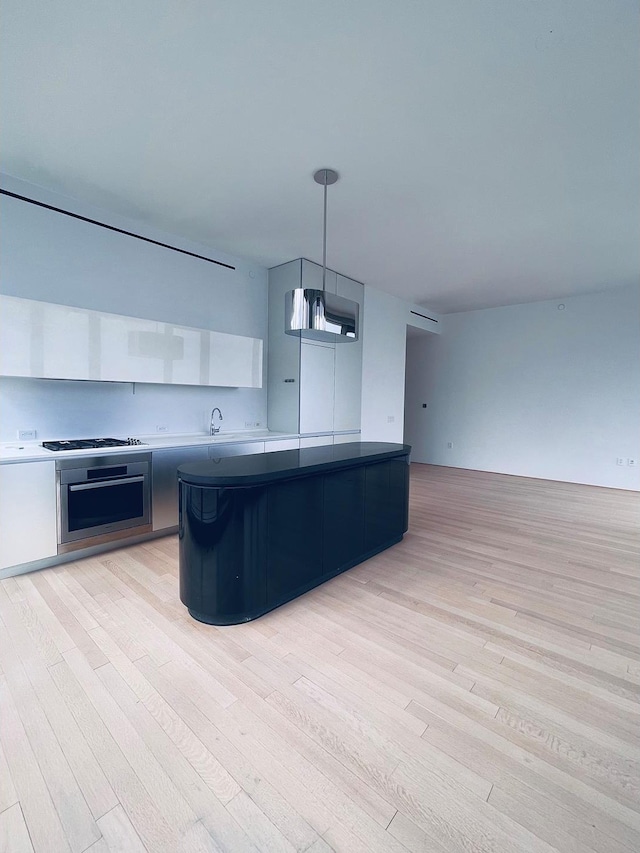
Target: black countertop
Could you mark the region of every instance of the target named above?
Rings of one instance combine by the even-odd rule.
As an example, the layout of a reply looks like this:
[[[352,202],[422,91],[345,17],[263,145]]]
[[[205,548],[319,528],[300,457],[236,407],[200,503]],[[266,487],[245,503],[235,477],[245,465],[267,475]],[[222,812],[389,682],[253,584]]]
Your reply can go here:
[[[186,464],[179,466],[178,477],[188,484],[214,487],[223,486],[233,486],[244,487],[264,484],[276,481],[309,475],[318,471],[338,470],[409,454],[411,450],[410,445],[376,442],[352,442],[341,444],[239,456]]]

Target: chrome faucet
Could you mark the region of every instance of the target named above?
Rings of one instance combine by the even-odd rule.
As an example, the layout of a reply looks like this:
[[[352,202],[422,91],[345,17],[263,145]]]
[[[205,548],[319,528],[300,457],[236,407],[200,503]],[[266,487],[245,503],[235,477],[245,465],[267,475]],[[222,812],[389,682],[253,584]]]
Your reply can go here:
[[[221,411],[218,407],[214,407],[211,413],[210,430],[210,435],[213,436],[217,434],[220,430],[220,423],[216,427],[214,424],[214,416],[217,411],[219,421],[223,421],[223,416]]]

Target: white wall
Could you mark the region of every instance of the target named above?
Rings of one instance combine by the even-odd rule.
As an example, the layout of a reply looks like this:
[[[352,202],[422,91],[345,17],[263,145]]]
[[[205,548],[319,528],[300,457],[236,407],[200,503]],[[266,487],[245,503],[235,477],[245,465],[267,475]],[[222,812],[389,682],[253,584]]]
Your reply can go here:
[[[412,324],[428,330],[429,336],[439,334],[439,316],[372,287],[365,287],[363,333],[362,404],[362,421],[361,436],[363,441],[384,441],[402,443],[404,434],[405,367],[407,324]],[[434,318],[431,322],[411,313],[413,309],[428,314]]]
[[[0,293],[261,338],[267,343],[267,269],[101,210],[4,175],[0,177],[2,188],[235,266],[233,271],[1,195],[2,261],[0,268]],[[217,404],[224,412],[226,429],[243,429],[246,423],[266,424],[266,386],[259,390],[139,385],[114,384],[3,378],[0,382],[0,440],[14,440],[18,429],[37,428],[39,438],[152,433],[161,424],[171,432],[192,432],[204,429],[205,412]]]
[[[602,293],[543,302],[448,315],[442,318],[442,336],[411,338],[408,343],[406,440],[413,445],[412,461],[627,489],[640,489],[640,468],[618,467],[615,458],[640,458],[640,290],[633,286]],[[566,309],[557,310],[561,301]]]

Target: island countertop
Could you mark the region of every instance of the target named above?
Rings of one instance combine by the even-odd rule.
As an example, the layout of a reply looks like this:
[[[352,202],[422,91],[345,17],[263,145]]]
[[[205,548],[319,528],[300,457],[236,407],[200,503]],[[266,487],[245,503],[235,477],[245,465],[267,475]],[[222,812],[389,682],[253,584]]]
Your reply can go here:
[[[227,458],[185,464],[178,467],[178,476],[184,482],[192,485],[218,487],[248,487],[292,478],[308,476],[318,471],[329,472],[355,467],[371,462],[379,462],[410,453],[410,445],[376,442],[351,442],[338,445],[322,446]]]

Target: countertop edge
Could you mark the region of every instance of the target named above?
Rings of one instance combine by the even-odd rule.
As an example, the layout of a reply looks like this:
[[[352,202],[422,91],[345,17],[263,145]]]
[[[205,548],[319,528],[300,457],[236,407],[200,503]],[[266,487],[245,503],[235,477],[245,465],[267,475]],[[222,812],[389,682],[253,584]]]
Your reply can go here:
[[[238,444],[268,442],[283,440],[297,440],[310,437],[319,437],[335,434],[326,432],[313,434],[285,433],[276,432],[267,434],[262,433],[235,433],[229,436],[216,437],[198,436],[176,435],[164,437],[152,436],[136,436],[142,440],[147,439],[149,443],[111,448],[99,448],[100,456],[118,453],[144,453],[198,446],[209,447],[228,444]],[[62,458],[82,458],[96,455],[96,449],[55,452],[43,449],[40,442],[21,443],[17,441],[0,443],[0,465],[27,462],[49,461]],[[359,431],[348,431],[346,432],[336,432],[335,435],[343,435],[352,434],[359,437]],[[22,445],[24,450],[18,448]]]
[[[333,471],[361,466],[371,462],[411,455],[411,446],[404,444],[377,442],[353,442],[359,446],[366,445],[383,449],[372,450],[366,453],[334,459],[320,459],[316,462],[311,461],[307,464],[300,464],[300,456],[311,456],[310,451],[322,456],[323,449],[326,456],[335,446],[345,451],[351,444],[344,444],[333,446],[304,448],[299,450],[278,451],[270,454],[268,462],[272,466],[280,461],[292,461],[296,453],[298,457],[298,466],[285,465],[280,469],[234,474],[199,473],[193,469],[211,466],[210,462],[196,462],[178,466],[178,476],[186,485],[209,487],[229,487],[244,488],[263,485],[277,481],[304,477],[324,471]],[[246,465],[248,457],[232,457],[223,461],[240,466]]]

